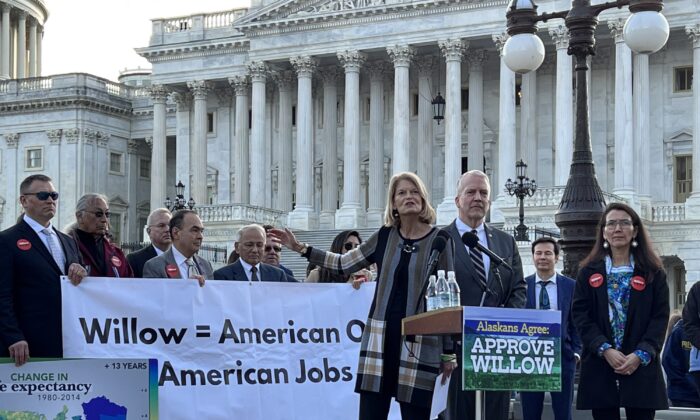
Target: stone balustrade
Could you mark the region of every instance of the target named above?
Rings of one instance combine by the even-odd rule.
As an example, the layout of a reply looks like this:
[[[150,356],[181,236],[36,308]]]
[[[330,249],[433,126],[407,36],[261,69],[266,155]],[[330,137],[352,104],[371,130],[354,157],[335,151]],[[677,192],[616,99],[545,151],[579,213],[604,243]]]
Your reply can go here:
[[[83,73],[69,73],[43,77],[16,79],[0,81],[0,102],[11,100],[16,100],[16,96],[31,92],[52,91],[58,94],[64,94],[66,90],[74,92],[78,91],[82,88],[92,89],[125,99],[138,98],[148,96],[147,90],[142,87],[134,87],[114,82],[95,76]],[[43,92],[42,96],[51,94],[51,92]]]
[[[195,14],[187,16],[182,16],[164,19],[158,19],[152,20],[152,32],[150,45],[157,45],[195,40],[207,39],[209,31],[213,31],[217,34],[212,36],[217,38],[221,36],[221,30],[231,29],[232,33],[238,33],[233,27],[233,22],[246,14],[247,9],[233,9],[229,10],[203,14]]]
[[[682,221],[686,220],[685,213],[685,204],[681,203],[681,204],[675,203],[677,204],[661,205],[652,206],[651,213],[651,218],[652,222],[675,222]]]
[[[217,222],[222,223],[230,223],[234,224],[242,222],[248,223],[269,224],[279,227],[286,226],[286,212],[255,206],[240,204],[222,204],[218,205],[197,206],[196,209],[202,221],[205,223]]]

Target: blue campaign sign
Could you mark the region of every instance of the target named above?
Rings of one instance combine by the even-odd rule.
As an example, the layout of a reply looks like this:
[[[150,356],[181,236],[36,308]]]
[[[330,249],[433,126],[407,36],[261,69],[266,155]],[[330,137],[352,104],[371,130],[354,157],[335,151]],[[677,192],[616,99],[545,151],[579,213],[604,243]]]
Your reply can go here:
[[[462,358],[463,380],[462,389],[467,390],[561,391],[561,311],[503,308],[463,307],[463,353]]]

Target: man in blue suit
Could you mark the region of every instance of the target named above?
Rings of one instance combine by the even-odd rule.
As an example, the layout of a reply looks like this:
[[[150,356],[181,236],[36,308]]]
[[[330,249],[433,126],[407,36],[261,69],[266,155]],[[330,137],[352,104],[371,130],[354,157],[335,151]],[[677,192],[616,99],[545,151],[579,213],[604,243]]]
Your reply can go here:
[[[265,247],[267,235],[262,226],[256,224],[252,224],[242,227],[239,231],[235,243],[235,250],[239,255],[239,259],[235,262],[217,270],[214,273],[214,279],[219,280],[231,280],[255,282],[261,281],[274,282],[287,282],[288,278],[284,271],[276,267],[261,262],[265,252]]]
[[[552,403],[552,408],[556,420],[572,420],[573,387],[575,371],[582,345],[571,318],[571,308],[575,285],[575,280],[556,273],[555,268],[559,255],[559,244],[552,237],[542,237],[533,242],[532,247],[533,261],[536,268],[536,274],[526,277],[527,293],[526,309],[559,310],[562,316],[561,324],[562,338],[562,392],[550,392]],[[542,416],[544,392],[521,392],[523,420],[540,420]]]

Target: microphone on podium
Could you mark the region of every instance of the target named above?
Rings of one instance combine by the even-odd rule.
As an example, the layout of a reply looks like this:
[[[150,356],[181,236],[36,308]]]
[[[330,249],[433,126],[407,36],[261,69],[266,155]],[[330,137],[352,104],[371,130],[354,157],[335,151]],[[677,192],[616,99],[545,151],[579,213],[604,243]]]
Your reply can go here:
[[[471,249],[475,248],[481,252],[489,256],[489,257],[495,266],[503,266],[508,270],[512,272],[512,268],[506,263],[504,259],[499,256],[479,242],[479,239],[477,235],[471,232],[466,232],[461,236],[462,241],[465,245]]]

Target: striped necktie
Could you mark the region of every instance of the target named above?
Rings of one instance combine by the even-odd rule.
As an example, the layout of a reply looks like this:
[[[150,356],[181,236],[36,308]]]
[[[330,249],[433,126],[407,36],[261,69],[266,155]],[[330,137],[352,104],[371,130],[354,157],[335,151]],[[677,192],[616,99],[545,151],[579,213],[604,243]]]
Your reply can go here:
[[[482,252],[478,248],[474,247],[470,249],[470,254],[471,260],[474,266],[477,277],[486,285],[486,278],[485,269]],[[478,237],[476,229],[471,232]]]
[[[189,258],[185,260],[188,267],[188,278],[193,278],[193,276],[197,275],[201,274],[200,273],[196,265],[193,260],[193,258]]]
[[[539,300],[540,304],[539,305],[539,309],[547,310],[551,310],[551,306],[548,292],[546,287],[549,282],[542,281],[538,281],[538,285],[539,283],[541,287],[540,289]]]
[[[60,270],[62,274],[65,274],[65,259],[61,250],[59,242],[58,244],[58,240],[51,228],[45,228],[40,231],[46,236],[48,249],[53,258]]]

